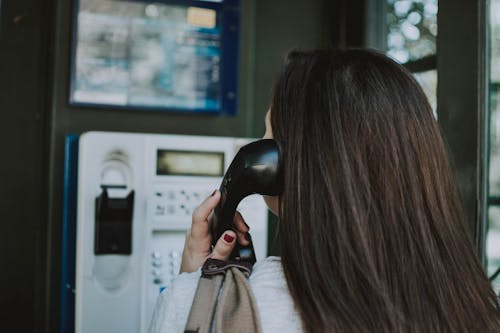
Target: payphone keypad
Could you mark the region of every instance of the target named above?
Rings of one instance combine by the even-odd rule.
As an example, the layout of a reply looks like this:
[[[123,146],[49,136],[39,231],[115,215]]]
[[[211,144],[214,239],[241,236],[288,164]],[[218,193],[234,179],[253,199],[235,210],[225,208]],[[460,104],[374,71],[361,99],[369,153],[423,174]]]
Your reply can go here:
[[[180,267],[181,255],[179,251],[171,250],[166,253],[165,255],[157,251],[151,253],[151,279],[152,283],[158,286],[162,290],[166,287],[170,285],[174,277],[179,273]]]
[[[156,188],[153,195],[154,199],[152,209],[152,213],[153,219],[157,222],[173,223],[182,222],[190,223],[192,213],[204,198],[210,195],[210,191],[202,190],[199,188],[186,188],[183,186],[173,188],[170,185],[169,188]]]

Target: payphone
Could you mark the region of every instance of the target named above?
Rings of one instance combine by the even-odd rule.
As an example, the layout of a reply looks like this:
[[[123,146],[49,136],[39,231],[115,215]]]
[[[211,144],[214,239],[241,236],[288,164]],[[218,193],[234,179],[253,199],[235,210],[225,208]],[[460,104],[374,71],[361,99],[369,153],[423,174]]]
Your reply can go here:
[[[101,132],[88,132],[79,137],[76,221],[75,300],[74,332],[146,332],[159,292],[168,292],[172,279],[178,274],[186,230],[190,227],[192,210],[219,185],[226,169],[239,148],[251,141],[250,139],[200,136],[140,134]],[[267,207],[260,196],[254,194],[242,201],[238,209],[250,225],[257,259],[265,257],[267,249]]]

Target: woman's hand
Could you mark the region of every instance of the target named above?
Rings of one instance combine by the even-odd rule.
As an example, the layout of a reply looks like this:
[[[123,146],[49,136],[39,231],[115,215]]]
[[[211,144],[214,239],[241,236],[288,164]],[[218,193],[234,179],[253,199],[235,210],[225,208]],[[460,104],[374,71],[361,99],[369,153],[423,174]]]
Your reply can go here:
[[[192,226],[187,232],[182,257],[180,272],[193,272],[203,265],[207,258],[213,258],[221,260],[227,260],[233,249],[237,240],[240,244],[245,246],[249,244],[246,234],[250,230],[239,213],[235,213],[234,222],[237,232],[236,234],[233,230],[228,230],[221,236],[211,251],[210,217],[213,210],[220,200],[220,192],[215,190],[212,195],[203,201],[194,211],[192,217]]]

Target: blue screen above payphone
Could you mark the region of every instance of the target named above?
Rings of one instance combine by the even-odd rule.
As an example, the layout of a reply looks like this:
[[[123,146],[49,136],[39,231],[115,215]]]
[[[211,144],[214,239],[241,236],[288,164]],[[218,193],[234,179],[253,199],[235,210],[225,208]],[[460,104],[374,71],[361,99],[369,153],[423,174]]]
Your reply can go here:
[[[223,76],[222,68],[223,53],[222,49],[223,31],[221,10],[212,6],[222,1],[198,1],[198,5],[179,5],[179,0],[175,4],[134,1],[125,1],[79,0],[75,38],[73,73],[70,100],[73,104],[108,105],[121,107],[223,112],[223,96],[228,87],[222,86]]]

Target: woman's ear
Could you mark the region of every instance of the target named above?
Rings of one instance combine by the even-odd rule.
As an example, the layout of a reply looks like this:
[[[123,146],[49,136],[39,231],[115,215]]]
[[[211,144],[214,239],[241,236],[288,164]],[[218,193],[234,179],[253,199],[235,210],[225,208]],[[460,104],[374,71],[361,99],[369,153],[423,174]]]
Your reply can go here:
[[[266,129],[263,139],[273,139],[273,135],[270,120],[270,114],[271,110],[269,109],[266,114],[265,119],[265,127]]]
[[[263,197],[265,202],[269,209],[274,215],[279,216],[279,196],[270,196],[264,195]]]

